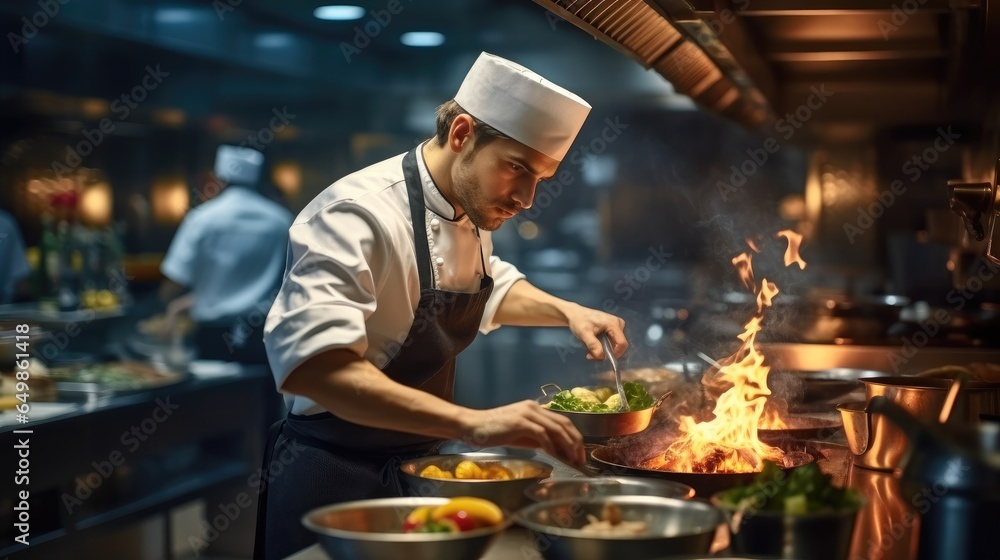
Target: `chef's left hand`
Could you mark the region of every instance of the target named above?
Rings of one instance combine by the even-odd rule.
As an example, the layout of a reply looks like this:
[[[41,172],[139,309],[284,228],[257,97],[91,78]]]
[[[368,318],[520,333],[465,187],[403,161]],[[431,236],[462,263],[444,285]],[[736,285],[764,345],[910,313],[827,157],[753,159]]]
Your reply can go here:
[[[605,359],[603,345],[598,337],[603,333],[607,332],[612,343],[612,347],[616,357],[620,357],[629,346],[623,331],[626,321],[618,317],[598,310],[578,306],[571,312],[567,313],[568,325],[573,334],[578,337],[588,351],[587,359],[600,361]]]

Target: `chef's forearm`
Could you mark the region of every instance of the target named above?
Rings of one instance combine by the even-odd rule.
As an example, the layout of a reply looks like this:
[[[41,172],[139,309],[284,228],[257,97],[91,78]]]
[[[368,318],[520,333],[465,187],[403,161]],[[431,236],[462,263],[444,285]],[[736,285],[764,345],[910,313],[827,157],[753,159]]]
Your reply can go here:
[[[568,317],[579,305],[556,297],[543,291],[522,279],[513,284],[501,302],[494,317],[494,322],[503,325],[528,326],[568,326],[569,322]]]
[[[393,381],[369,361],[346,349],[339,349],[322,353],[309,359],[294,370],[286,379],[281,389],[308,398],[344,420],[371,427],[401,431],[446,439],[461,439],[473,428],[467,425],[467,409],[444,400],[425,392]]]

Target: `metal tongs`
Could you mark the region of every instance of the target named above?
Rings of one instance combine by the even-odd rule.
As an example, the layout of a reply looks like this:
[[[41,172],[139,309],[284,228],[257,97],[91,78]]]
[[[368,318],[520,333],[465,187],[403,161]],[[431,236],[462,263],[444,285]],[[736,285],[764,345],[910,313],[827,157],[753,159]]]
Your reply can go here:
[[[606,332],[600,336],[606,357],[610,362],[612,366],[615,378],[616,387],[620,398],[620,403],[619,408],[614,412],[629,412],[630,408],[621,381],[620,372],[616,358],[613,352],[609,334]]]

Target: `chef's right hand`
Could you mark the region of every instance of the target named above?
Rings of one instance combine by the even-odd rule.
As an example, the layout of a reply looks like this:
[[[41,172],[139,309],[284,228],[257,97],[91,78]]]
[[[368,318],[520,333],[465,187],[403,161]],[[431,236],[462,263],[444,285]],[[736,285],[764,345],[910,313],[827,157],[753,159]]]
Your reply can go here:
[[[463,423],[465,427],[463,441],[474,447],[486,447],[500,445],[537,449],[541,449],[550,455],[577,466],[584,466],[586,459],[582,436],[569,419],[546,409],[533,400],[526,400],[495,408],[484,410],[471,410]]]

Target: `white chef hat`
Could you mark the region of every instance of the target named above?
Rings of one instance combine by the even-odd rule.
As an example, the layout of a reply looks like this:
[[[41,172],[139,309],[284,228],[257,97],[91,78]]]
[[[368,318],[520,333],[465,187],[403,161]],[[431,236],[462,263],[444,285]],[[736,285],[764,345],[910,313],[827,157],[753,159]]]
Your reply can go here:
[[[591,106],[577,95],[549,81],[527,68],[483,51],[469,71],[454,99],[469,114],[506,135],[560,162],[564,158],[590,111]]]
[[[263,153],[250,148],[228,145],[222,145],[218,147],[214,167],[214,173],[218,179],[228,184],[236,184],[251,187],[255,187],[260,179],[264,161]]]

